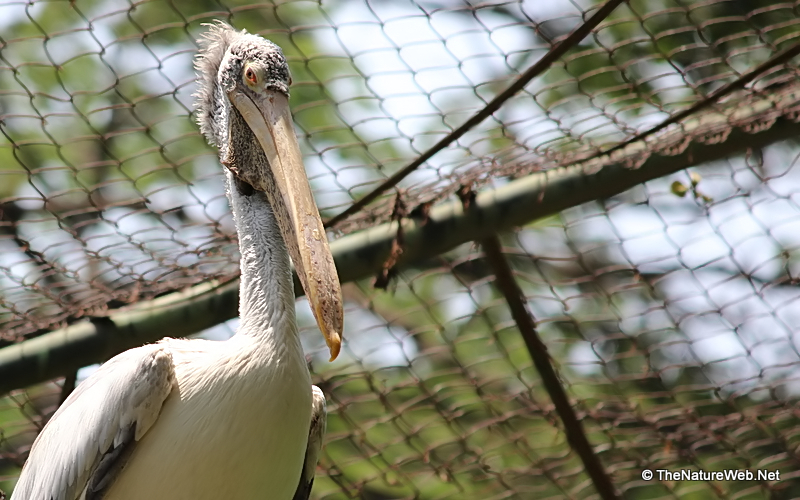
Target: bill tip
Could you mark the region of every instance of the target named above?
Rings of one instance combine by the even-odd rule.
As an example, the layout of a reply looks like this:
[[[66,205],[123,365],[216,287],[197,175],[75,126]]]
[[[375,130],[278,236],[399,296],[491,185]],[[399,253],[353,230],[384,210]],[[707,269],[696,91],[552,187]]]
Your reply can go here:
[[[338,356],[340,352],[341,346],[341,335],[337,332],[333,331],[328,334],[325,338],[331,355],[329,361],[331,362],[335,360]]]

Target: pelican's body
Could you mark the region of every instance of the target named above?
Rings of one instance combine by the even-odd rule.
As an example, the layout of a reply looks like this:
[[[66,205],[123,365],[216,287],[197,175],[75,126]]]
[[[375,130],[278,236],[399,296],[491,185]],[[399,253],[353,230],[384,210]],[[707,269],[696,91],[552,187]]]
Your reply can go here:
[[[198,106],[201,128],[212,143],[219,146],[241,249],[240,327],[232,339],[222,342],[165,338],[158,343],[132,349],[112,358],[75,390],[38,435],[11,500],[133,500],[308,499],[325,425],[324,395],[311,382],[296,326],[290,252],[334,358],[338,352],[341,328],[341,294],[324,233],[306,179],[301,179],[302,165],[288,116],[288,68],[278,48],[257,36],[236,32],[221,22],[210,29],[197,65],[202,80]]]
[[[207,346],[181,345],[176,341],[166,343],[175,364],[178,386],[168,398],[157,421],[134,448],[124,474],[120,474],[105,498],[110,500],[159,499],[241,499],[260,498],[291,499],[298,486],[306,448],[297,444],[307,442],[311,415],[311,386],[308,374],[287,365],[279,376],[254,363],[242,361],[241,353],[249,348],[247,339],[227,344],[223,348],[242,351],[226,353],[236,357],[236,361],[222,360],[216,347],[211,355]],[[198,368],[204,371],[204,382],[189,374]],[[251,370],[254,376],[241,381],[237,372]],[[263,383],[269,380],[283,380],[282,385]],[[215,399],[211,394],[226,394],[223,399]],[[263,380],[261,384],[250,382],[257,376]]]
[[[260,251],[261,246],[245,237],[241,239],[243,280],[250,293],[242,298],[242,307],[249,310],[243,317],[268,317],[268,322],[261,324],[242,323],[236,335],[224,342],[197,340],[165,339],[154,347],[163,348],[171,356],[177,384],[165,402],[158,419],[133,450],[125,474],[121,474],[109,492],[109,499],[131,500],[144,498],[229,499],[265,498],[291,499],[299,482],[308,440],[312,405],[311,381],[296,330],[293,290],[281,285],[292,281],[286,248],[270,248],[269,252]],[[266,236],[261,243],[282,242],[273,218],[259,220],[271,224],[251,233],[244,228],[240,210],[235,212],[240,233],[249,233],[255,238]],[[277,262],[265,261],[270,254]],[[277,270],[285,276],[273,276]]]

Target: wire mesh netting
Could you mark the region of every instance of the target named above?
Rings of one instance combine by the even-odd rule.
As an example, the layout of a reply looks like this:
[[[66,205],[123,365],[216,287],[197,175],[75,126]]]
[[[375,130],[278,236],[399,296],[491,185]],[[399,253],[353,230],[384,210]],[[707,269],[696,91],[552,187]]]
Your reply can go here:
[[[194,58],[203,24],[219,18],[281,45],[292,70],[291,104],[307,171],[324,219],[338,214],[464,122],[597,10],[590,0],[484,2],[429,1],[298,2],[80,0],[0,3],[0,346],[12,345],[89,318],[109,317],[117,310],[210,280],[229,281],[238,275],[238,247],[217,156],[200,135],[193,119]],[[569,208],[501,236],[504,252],[590,442],[619,491],[627,498],[786,498],[800,496],[800,290],[799,144],[791,139],[752,146],[725,143],[732,127],[763,131],[798,119],[797,60],[769,67],[745,86],[629,153],[631,167],[648,168],[644,159],[700,144],[725,146],[731,153],[605,198]],[[312,496],[316,498],[590,498],[598,493],[566,436],[480,246],[467,242],[438,256],[394,269],[384,291],[368,278],[345,284],[346,340],[341,358],[331,365],[304,298],[296,308],[314,380],[328,396],[328,433]],[[623,4],[501,108],[365,208],[333,227],[332,239],[385,223],[398,213],[448,201],[463,185],[479,191],[507,186],[514,179],[592,158],[683,111],[800,41],[800,7],[788,1],[634,0]],[[69,387],[92,371],[92,366],[0,397],[0,489],[10,492],[33,440]],[[780,470],[779,480],[715,481],[642,480],[642,470]],[[221,340],[236,330],[233,319],[200,335]]]

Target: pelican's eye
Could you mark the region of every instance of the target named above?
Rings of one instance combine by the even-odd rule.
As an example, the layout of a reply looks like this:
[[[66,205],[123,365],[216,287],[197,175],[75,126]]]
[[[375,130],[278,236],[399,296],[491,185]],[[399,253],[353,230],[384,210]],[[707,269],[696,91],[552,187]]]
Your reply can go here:
[[[246,64],[244,70],[243,77],[244,81],[249,87],[254,88],[258,86],[260,82],[261,78],[260,79],[259,71],[250,64]]]

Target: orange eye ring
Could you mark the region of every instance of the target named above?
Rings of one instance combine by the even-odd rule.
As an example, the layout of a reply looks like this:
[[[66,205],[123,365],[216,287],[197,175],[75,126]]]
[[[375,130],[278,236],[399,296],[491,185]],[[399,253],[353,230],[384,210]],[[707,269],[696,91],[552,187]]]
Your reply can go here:
[[[247,82],[252,85],[256,85],[258,82],[257,74],[256,73],[252,68],[248,67],[245,69],[245,73],[244,75]]]

